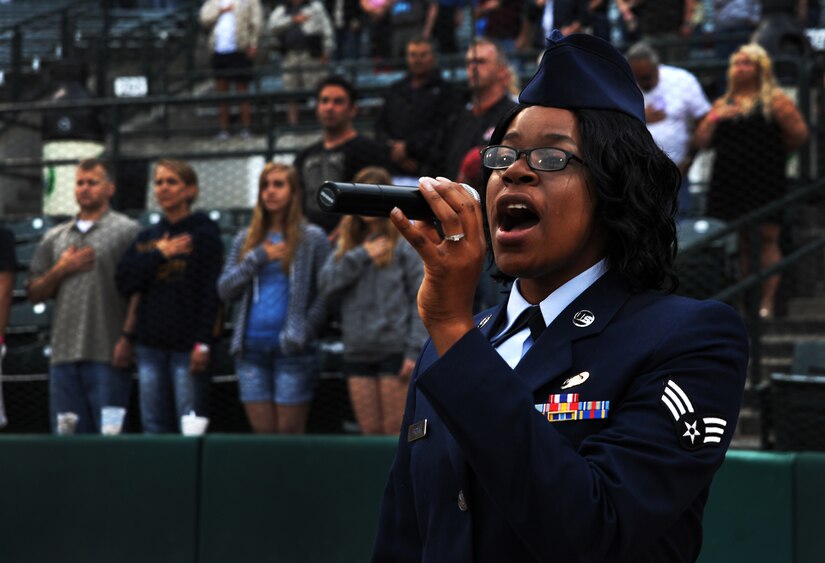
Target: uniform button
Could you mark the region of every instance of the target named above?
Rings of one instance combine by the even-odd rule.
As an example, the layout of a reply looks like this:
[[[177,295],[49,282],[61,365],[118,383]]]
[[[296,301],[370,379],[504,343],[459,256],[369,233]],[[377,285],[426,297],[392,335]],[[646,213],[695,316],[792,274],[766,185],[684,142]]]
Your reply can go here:
[[[465,499],[464,495],[463,490],[460,490],[458,494],[458,498],[457,503],[458,507],[462,512],[466,512],[469,508]]]

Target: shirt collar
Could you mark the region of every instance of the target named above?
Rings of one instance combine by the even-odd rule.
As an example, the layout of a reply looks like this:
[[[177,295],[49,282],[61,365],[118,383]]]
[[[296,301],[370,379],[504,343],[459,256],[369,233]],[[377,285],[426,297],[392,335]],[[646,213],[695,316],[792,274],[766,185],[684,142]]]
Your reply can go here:
[[[109,208],[100,216],[97,220],[93,221],[92,229],[103,223],[110,215],[113,209]],[[79,214],[73,218],[71,224],[72,228],[77,229],[77,222],[80,221]]]
[[[602,276],[608,269],[606,259],[602,259],[558,288],[545,298],[540,304],[542,314],[546,327],[573,301]],[[519,288],[519,280],[515,280],[509,297],[507,307],[507,324],[502,333],[509,328],[520,314],[520,313],[532,305],[521,295]]]

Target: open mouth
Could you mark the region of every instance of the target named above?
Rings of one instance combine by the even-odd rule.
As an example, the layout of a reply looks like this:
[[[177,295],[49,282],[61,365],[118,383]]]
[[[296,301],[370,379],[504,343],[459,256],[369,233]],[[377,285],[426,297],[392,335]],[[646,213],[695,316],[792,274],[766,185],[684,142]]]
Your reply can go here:
[[[498,217],[499,227],[501,231],[508,232],[526,230],[536,225],[539,221],[538,215],[529,207],[523,203],[510,203],[503,206],[499,209]]]

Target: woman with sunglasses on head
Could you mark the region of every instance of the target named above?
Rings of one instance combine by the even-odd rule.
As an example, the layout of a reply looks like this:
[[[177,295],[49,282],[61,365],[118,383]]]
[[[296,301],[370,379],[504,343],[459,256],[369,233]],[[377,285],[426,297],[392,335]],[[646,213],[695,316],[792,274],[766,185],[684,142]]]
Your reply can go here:
[[[808,139],[808,128],[793,101],[778,86],[773,75],[771,59],[763,48],[755,44],[741,46],[730,58],[727,92],[714,102],[711,110],[697,127],[694,136],[696,147],[715,149],[708,200],[708,215],[727,221],[733,221],[782,197],[786,189],[786,165],[788,154],[801,146]],[[759,226],[761,269],[769,268],[781,260],[780,237],[782,216],[778,213],[762,220]],[[773,317],[780,277],[776,275],[763,281],[759,316],[765,318]],[[748,264],[751,254],[748,232],[741,232],[739,239],[742,274],[747,275],[752,269]]]
[[[357,421],[363,434],[397,435],[399,429],[411,373],[426,337],[426,332],[418,315],[416,298],[423,274],[421,259],[405,240],[401,239],[397,230],[387,218],[375,217],[347,216],[342,220],[336,252],[329,257],[320,277],[321,291],[330,299],[339,299],[341,304],[341,329],[344,347],[344,370],[347,376],[349,394]],[[353,182],[376,184],[392,184],[388,170],[378,167],[367,167],[357,173]]]
[[[240,306],[234,322],[231,350],[236,359],[241,398],[254,433],[304,433],[318,371],[318,360],[314,341],[326,317],[326,302],[318,291],[318,275],[330,249],[324,230],[305,221],[301,207],[301,191],[295,168],[282,164],[268,163],[260,174],[258,198],[249,227],[236,236],[218,284],[219,296],[226,301],[240,299]]]
[[[397,208],[391,215],[394,224],[423,258],[425,274],[418,298],[420,316],[430,335],[412,377],[399,445],[384,497],[372,561],[520,561],[695,561],[701,548],[701,517],[712,479],[733,436],[742,397],[748,353],[743,324],[733,309],[717,302],[701,302],[672,295],[676,246],[674,216],[680,176],[676,167],[655,144],[645,126],[643,99],[627,62],[610,44],[589,35],[554,33],[536,74],[521,94],[520,105],[501,120],[482,156],[486,179],[481,206],[458,185],[444,178],[422,178],[419,185],[445,236],[427,221],[410,222]],[[515,279],[507,303],[473,317],[471,302],[488,246],[502,278]]]

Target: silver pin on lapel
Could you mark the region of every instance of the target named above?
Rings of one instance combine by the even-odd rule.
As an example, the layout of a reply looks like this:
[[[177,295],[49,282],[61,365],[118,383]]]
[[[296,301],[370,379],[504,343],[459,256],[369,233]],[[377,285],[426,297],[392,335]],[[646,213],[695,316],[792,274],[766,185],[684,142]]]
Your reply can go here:
[[[479,323],[478,322],[477,328],[483,328],[492,317],[492,314],[485,316]]]
[[[569,378],[562,383],[561,389],[567,389],[579,385],[583,383],[588,379],[590,375],[586,370],[582,372]]]
[[[573,319],[573,324],[578,327],[584,327],[588,326],[593,323],[595,319],[595,315],[591,311],[587,310],[581,310],[574,314]]]

